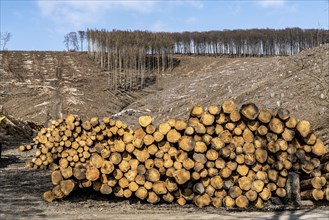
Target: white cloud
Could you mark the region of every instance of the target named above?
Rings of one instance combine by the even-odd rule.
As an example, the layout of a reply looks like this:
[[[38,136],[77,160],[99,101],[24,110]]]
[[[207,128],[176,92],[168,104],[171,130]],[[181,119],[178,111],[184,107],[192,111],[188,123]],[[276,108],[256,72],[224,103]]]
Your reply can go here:
[[[285,0],[259,0],[258,2],[261,7],[268,8],[277,7],[281,7],[285,5]]]
[[[103,18],[106,13],[111,13],[112,10],[125,10],[133,12],[142,13],[150,13],[155,7],[156,1],[50,1],[40,0],[36,3],[41,11],[42,16],[50,19],[56,23],[68,26],[72,26],[76,28],[79,28],[85,25],[95,24]]]

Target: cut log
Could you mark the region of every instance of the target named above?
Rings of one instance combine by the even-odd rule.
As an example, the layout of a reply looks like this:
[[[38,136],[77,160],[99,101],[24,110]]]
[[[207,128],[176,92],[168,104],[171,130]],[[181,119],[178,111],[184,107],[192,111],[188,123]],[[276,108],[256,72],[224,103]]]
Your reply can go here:
[[[233,122],[237,122],[241,119],[241,115],[239,111],[235,110],[234,111],[230,113],[230,120]]]
[[[236,103],[235,105],[234,101],[230,100],[228,101],[224,101],[222,105],[222,109],[224,113],[229,114],[235,110],[236,110]]]
[[[281,120],[277,118],[272,118],[269,124],[269,127],[271,131],[277,134],[281,134],[284,130],[284,126]]]
[[[259,193],[263,191],[264,187],[264,185],[265,185],[263,181],[258,179],[259,180],[256,180],[252,182],[252,186],[251,189],[256,192]]]
[[[227,167],[223,167],[225,168],[221,169],[220,174],[221,177],[225,178],[229,178],[231,176],[232,172],[232,170]],[[240,166],[239,164],[238,168]]]
[[[64,179],[68,179],[72,177],[73,173],[73,171],[72,167],[68,167],[60,170],[61,172],[61,174]]]
[[[301,165],[298,163],[294,163],[300,165],[300,167],[302,170],[303,171],[308,174],[309,174],[314,170],[314,166],[312,162],[310,161],[308,161],[304,160]]]
[[[184,169],[180,169],[180,170],[175,171],[173,175],[173,176],[175,179],[177,183],[181,185],[185,183],[189,180],[190,180],[190,172]]]
[[[215,208],[219,208],[223,206],[223,203],[221,198],[213,197],[212,200],[212,204]]]
[[[173,139],[179,139],[179,141],[178,143],[180,148],[185,151],[192,151],[196,145],[196,144],[192,137],[190,136],[182,136],[180,139],[180,135],[177,131],[177,133],[175,133],[175,130],[170,130],[167,136],[168,142],[169,140],[172,144]],[[168,139],[168,135],[170,135],[170,140]],[[173,135],[175,135],[178,137],[173,137]],[[202,141],[201,143],[203,143]],[[196,150],[198,150],[197,148]],[[170,133],[171,132],[173,133]]]
[[[63,177],[60,171],[58,170],[54,171],[53,171],[51,175],[51,181],[54,186],[55,184],[55,186],[60,184],[60,183],[63,179]]]
[[[43,199],[47,202],[53,202],[56,198],[52,191],[45,191],[47,192],[43,193]]]
[[[270,199],[271,197],[271,191],[267,188],[263,188],[262,192],[259,193],[259,197],[263,200],[266,201]]]
[[[200,105],[197,105],[193,106],[193,107],[190,114],[192,116],[200,117],[203,113],[204,111],[203,107]]]
[[[305,138],[310,134],[311,130],[311,126],[310,122],[305,120],[302,120],[298,122],[296,128],[300,135]]]
[[[158,131],[159,129],[159,132],[163,134],[164,135],[165,135],[171,130],[171,126],[167,123],[161,123],[159,126]]]
[[[290,117],[290,113],[289,110],[288,110],[284,108],[279,108],[277,112],[277,116],[282,120],[284,121],[288,119]]]
[[[249,167],[245,165],[238,165],[237,170],[238,173],[242,176],[246,176],[247,175],[249,171]]]
[[[252,190],[250,190],[246,192],[245,195],[250,202],[252,202],[256,200],[258,195],[256,191]]]
[[[246,103],[248,104],[243,104],[241,108],[240,107],[240,112],[243,116],[249,120],[254,120],[258,117],[259,111],[258,107],[253,103]]]
[[[193,187],[193,191],[197,194],[201,195],[202,194],[205,192],[205,188],[202,183],[196,183]]]
[[[283,139],[287,141],[292,141],[295,136],[295,132],[293,130],[286,128],[285,128],[283,133],[281,134]]]
[[[322,189],[322,188],[327,182],[325,178],[317,177],[313,177],[313,178],[306,180],[301,181],[300,184],[301,190],[306,191],[304,190],[313,189]]]
[[[258,117],[258,118],[261,122],[266,124],[270,122],[272,117],[272,116],[271,112],[265,109],[261,109],[263,110],[260,110]]]
[[[318,189],[315,189],[311,190],[303,191],[300,193],[301,199],[306,200],[313,200],[317,201],[319,200],[323,200],[324,196],[324,194],[322,190]]]
[[[242,196],[242,191],[238,186],[234,186],[230,188],[228,192],[228,195],[232,198],[234,199],[240,196],[241,194]]]
[[[263,201],[259,196],[254,203],[254,206],[259,209],[265,208],[264,207],[264,202]]]
[[[215,121],[215,119],[214,115],[210,114],[206,112],[202,114],[200,121],[203,125],[207,126],[211,126]]]
[[[202,208],[203,207],[210,205],[211,201],[211,199],[209,195],[205,193],[206,194],[200,195],[195,196],[194,200],[193,200],[195,205],[198,207]]]
[[[138,120],[138,121],[140,125],[141,126],[145,128],[152,123],[152,117],[147,115],[143,115],[145,116],[140,116]]]
[[[165,182],[161,181],[157,181],[153,184],[152,189],[157,195],[163,195],[167,193],[167,190]]]
[[[238,179],[238,184],[240,188],[241,189],[247,191],[251,189],[252,185],[252,179],[248,177],[244,176]]]
[[[247,197],[243,195],[241,195],[235,199],[235,204],[240,208],[244,208],[248,207],[249,203],[249,201]]]
[[[140,187],[139,187],[135,193],[135,196],[140,199],[143,200],[146,198],[147,198],[148,194],[148,191],[142,186]]]
[[[244,128],[243,134],[244,135],[242,135],[245,142],[247,142],[252,143],[254,140],[254,135],[252,131],[250,129],[246,128],[245,130]]]
[[[263,163],[267,161],[267,155],[268,157],[267,152],[267,151],[263,149],[259,148],[257,150],[256,148],[255,155],[256,159],[259,163]]]
[[[220,108],[216,105],[210,105],[208,108],[208,112],[211,114],[215,116],[219,114],[220,112]]]
[[[176,143],[180,140],[181,136],[181,135],[177,130],[173,129],[171,129],[167,134],[166,136],[167,140],[171,143]]]
[[[160,200],[160,198],[155,192],[151,191],[149,192],[148,193],[147,202],[151,203],[152,204],[158,203]]]
[[[322,156],[326,154],[328,150],[327,149],[322,141],[323,140],[317,139],[315,145],[313,146],[312,153],[316,155],[317,156]]]
[[[100,174],[99,170],[95,167],[91,166],[87,168],[86,173],[86,179],[91,181],[95,181],[99,178]]]
[[[275,192],[277,196],[280,196],[278,197],[282,198],[286,197],[287,193],[285,189],[286,188],[280,188],[282,187],[278,188],[277,188],[276,192]]]
[[[71,179],[67,179],[69,180],[62,180],[60,183],[60,189],[63,193],[66,196],[70,194],[76,187],[76,185],[77,185],[75,181]]]
[[[225,207],[230,208],[234,207],[235,205],[235,199],[233,199],[233,198],[229,196],[225,196],[224,200],[223,198],[223,203]]]
[[[219,176],[215,176],[211,178],[210,181],[211,186],[215,189],[218,190],[223,188],[223,181],[221,177]]]

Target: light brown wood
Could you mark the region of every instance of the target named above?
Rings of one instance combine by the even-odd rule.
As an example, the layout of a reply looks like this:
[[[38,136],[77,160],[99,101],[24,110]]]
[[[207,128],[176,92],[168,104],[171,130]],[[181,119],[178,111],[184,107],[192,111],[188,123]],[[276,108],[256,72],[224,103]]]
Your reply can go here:
[[[233,198],[229,196],[225,196],[223,200],[223,203],[225,207],[230,208],[234,207],[235,205],[235,199],[233,199]]]
[[[244,176],[238,179],[238,185],[240,188],[241,189],[245,191],[247,191],[251,189],[252,185],[252,179],[249,177]]]
[[[325,186],[327,182],[325,178],[317,177],[313,177],[313,178],[306,180],[302,180],[300,183],[301,190],[316,189],[320,189],[324,186]]]
[[[47,191],[43,193],[43,199],[47,202],[53,202],[56,198],[52,191]]]
[[[173,129],[171,129],[167,134],[166,136],[167,140],[171,143],[176,143],[180,140],[181,136],[181,135],[177,130]]]
[[[52,172],[51,177],[51,181],[53,185],[59,185],[60,183],[63,179],[63,177],[60,171],[58,170],[56,170]]]
[[[141,126],[145,128],[152,123],[152,117],[147,115],[142,115],[144,116],[140,116],[138,120],[138,121],[140,125]]]
[[[277,134],[281,134],[284,130],[284,126],[281,120],[277,118],[272,118],[269,124],[269,127],[271,131]]]
[[[252,190],[250,190],[246,192],[245,195],[250,202],[252,202],[256,200],[257,199],[257,195],[258,195],[256,191]]]
[[[200,116],[199,117],[203,114],[204,110],[202,106],[200,105],[197,105],[193,106],[193,107],[190,114],[192,116],[198,116],[196,117]]]
[[[99,170],[95,167],[91,166],[87,168],[86,173],[86,179],[91,181],[95,181],[99,178],[100,174]]]
[[[135,196],[140,199],[143,200],[147,198],[148,194],[147,188],[146,190],[142,185],[141,187],[139,187],[135,193]]]
[[[324,144],[322,140],[318,139],[317,139],[315,144],[312,149],[312,153],[316,155],[317,156],[321,156],[325,155],[328,151]]]
[[[240,208],[245,208],[249,206],[249,202],[248,198],[244,195],[242,195],[238,196],[235,200],[235,204]]]
[[[184,169],[180,169],[180,170],[175,171],[173,175],[173,176],[178,184],[181,184],[179,185],[186,183],[189,179],[190,181],[190,172]]]
[[[232,198],[234,199],[240,196],[241,194],[242,196],[242,190],[237,186],[233,186],[232,188],[231,186],[228,192],[228,195]]]
[[[262,192],[259,193],[259,197],[264,201],[266,201],[270,199],[271,197],[271,191],[267,188],[263,188]]]
[[[301,199],[306,200],[316,200],[314,201],[322,200],[324,198],[324,194],[322,190],[318,189],[313,189],[311,190],[303,191],[300,193]]]
[[[66,197],[68,195],[76,188],[77,183],[73,180],[71,179],[67,179],[69,180],[63,180],[61,181],[59,187],[60,185],[60,189]]]
[[[305,120],[302,120],[298,122],[296,128],[300,135],[305,138],[310,134],[311,130],[311,125],[309,121]]]
[[[258,119],[263,123],[267,124],[268,123],[271,121],[272,116],[271,112],[267,111],[269,110],[263,109],[259,111]]]
[[[206,206],[210,205],[211,201],[211,199],[209,195],[205,193],[206,194],[200,195],[195,196],[194,200],[193,200],[195,205],[201,208]]]
[[[258,107],[253,103],[246,103],[248,104],[243,104],[240,109],[240,113],[246,118],[249,120],[254,120],[258,117],[259,111]]]

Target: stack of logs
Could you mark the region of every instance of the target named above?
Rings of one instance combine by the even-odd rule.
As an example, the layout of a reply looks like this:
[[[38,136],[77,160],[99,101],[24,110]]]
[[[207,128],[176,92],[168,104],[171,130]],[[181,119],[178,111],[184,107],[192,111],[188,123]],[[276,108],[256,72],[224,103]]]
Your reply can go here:
[[[211,205],[218,207],[237,207],[244,208],[250,206],[262,208],[273,199],[278,198],[284,203],[288,193],[286,185],[289,172],[299,173],[302,179],[300,186],[302,190],[300,194],[301,199],[322,200],[329,200],[329,153],[322,141],[315,136],[308,121],[304,120],[299,121],[285,109],[280,109],[273,113],[267,110],[259,110],[255,103],[243,104],[239,111],[234,101],[224,101],[221,106],[211,105],[207,110],[199,105],[193,106],[188,121],[171,119],[157,126],[153,125],[151,116],[139,116],[139,128],[133,130],[120,120],[115,121],[105,116],[102,120],[96,117],[83,122],[79,117],[69,115],[63,120],[54,121],[50,127],[42,129],[34,140],[38,147],[36,156],[29,165],[35,168],[49,168],[52,172],[51,178],[53,189],[44,193],[44,199],[49,202],[63,198],[71,193],[77,188],[89,187],[103,194],[113,194],[117,197],[129,198],[133,196],[151,203],[163,201],[169,203],[176,202],[181,205],[192,202],[199,207]]]

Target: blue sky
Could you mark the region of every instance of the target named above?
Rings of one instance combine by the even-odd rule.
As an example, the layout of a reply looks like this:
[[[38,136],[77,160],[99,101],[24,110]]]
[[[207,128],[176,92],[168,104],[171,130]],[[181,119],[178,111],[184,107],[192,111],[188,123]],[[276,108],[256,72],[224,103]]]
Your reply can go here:
[[[1,4],[1,32],[11,32],[12,38],[6,47],[10,50],[64,50],[63,38],[65,34],[71,31],[84,30],[88,28],[122,29],[178,32],[183,31],[201,31],[231,29],[266,28],[274,28],[279,29],[287,27],[314,28],[328,29],[329,11],[329,0],[280,0],[226,1],[222,0],[204,1],[167,1],[163,0],[125,1],[112,1],[108,0],[98,1],[77,0],[69,1],[42,0],[38,1],[30,0],[0,0]]]

